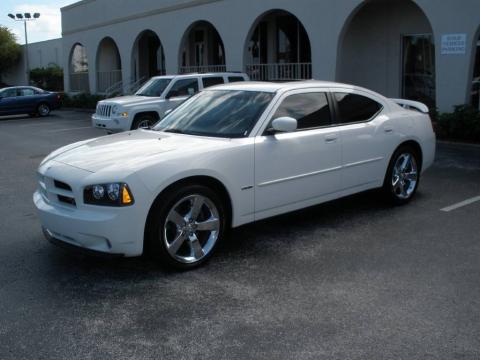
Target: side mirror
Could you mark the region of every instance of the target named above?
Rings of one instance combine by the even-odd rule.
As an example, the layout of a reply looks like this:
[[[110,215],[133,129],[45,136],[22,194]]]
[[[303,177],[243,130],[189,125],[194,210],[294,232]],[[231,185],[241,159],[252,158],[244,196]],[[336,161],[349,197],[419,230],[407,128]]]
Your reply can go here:
[[[274,119],[272,122],[271,130],[273,130],[273,132],[292,132],[296,130],[297,128],[297,120],[291,117],[281,117]]]

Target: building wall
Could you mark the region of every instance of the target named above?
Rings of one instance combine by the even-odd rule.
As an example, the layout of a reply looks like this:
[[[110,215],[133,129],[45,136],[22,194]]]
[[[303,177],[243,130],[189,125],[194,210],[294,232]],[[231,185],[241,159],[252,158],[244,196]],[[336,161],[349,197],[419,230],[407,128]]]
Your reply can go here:
[[[63,49],[62,38],[28,44],[28,46],[30,69],[45,67],[52,63],[63,67],[64,63],[63,58]],[[2,81],[10,85],[26,85],[25,56],[24,54],[26,46],[22,45],[22,55],[18,65],[12,68],[6,76],[3,76]]]
[[[144,30],[150,29],[158,35],[165,51],[167,73],[177,73],[182,37],[193,22],[204,20],[213,23],[224,43],[227,70],[240,71],[245,69],[246,43],[255,25],[264,14],[274,9],[287,10],[299,19],[307,31],[311,43],[313,78],[331,80],[348,79],[352,82],[378,90],[388,96],[401,96],[400,76],[401,72],[398,38],[401,33],[422,32],[432,27],[436,49],[436,85],[437,106],[444,111],[451,110],[452,106],[467,101],[471,82],[473,51],[479,25],[480,2],[476,0],[387,0],[321,0],[135,0],[83,0],[62,9],[63,49],[63,58],[68,59],[72,46],[79,41],[86,47],[89,60],[90,91],[96,92],[96,58],[98,46],[102,39],[108,36],[113,38],[118,47],[121,59],[123,79],[132,79],[132,51],[136,37]],[[468,46],[465,55],[444,55],[440,53],[442,34],[466,33]],[[371,11],[366,18],[355,18],[368,3]],[[354,28],[353,35],[345,37],[347,47],[343,46],[344,35],[349,27]],[[422,11],[427,23],[421,19]],[[67,90],[69,79],[65,76]]]

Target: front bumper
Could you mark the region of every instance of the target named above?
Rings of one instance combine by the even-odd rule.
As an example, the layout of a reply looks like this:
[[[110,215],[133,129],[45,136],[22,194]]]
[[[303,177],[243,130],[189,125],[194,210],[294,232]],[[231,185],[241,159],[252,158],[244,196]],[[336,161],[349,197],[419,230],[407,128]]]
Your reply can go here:
[[[143,251],[143,233],[133,219],[137,218],[135,206],[121,208],[95,209],[92,205],[92,209],[75,209],[51,203],[37,190],[32,197],[38,212],[42,227],[46,230],[49,240],[54,239],[85,250],[118,256],[140,256]]]
[[[98,114],[93,114],[91,118],[92,124],[93,127],[106,130],[110,132],[119,132],[126,131],[130,130],[131,124],[130,126],[130,122],[127,118],[117,117],[107,118],[96,115]]]

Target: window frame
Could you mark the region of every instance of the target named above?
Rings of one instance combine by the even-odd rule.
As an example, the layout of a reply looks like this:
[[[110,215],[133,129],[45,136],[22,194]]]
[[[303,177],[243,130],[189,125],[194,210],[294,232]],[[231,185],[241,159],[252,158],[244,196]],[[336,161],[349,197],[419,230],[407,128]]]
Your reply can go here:
[[[269,112],[268,116],[268,120],[262,131],[259,134],[259,136],[271,136],[277,133],[270,133],[269,130],[274,119],[275,114],[285,99],[293,95],[307,94],[314,93],[324,93],[326,96],[330,112],[330,124],[307,128],[297,129],[290,133],[297,133],[307,131],[311,131],[320,129],[329,128],[335,126],[335,113],[331,97],[330,89],[326,88],[304,88],[302,89],[297,89],[288,91],[282,94],[276,101],[273,107]]]
[[[201,77],[202,91],[203,89],[207,89],[210,87],[214,86],[227,84],[227,82],[225,80],[225,76],[221,75],[212,75],[210,76],[203,76]],[[218,79],[222,78],[222,83],[219,83],[205,87],[204,80],[207,79],[212,79],[211,78]]]
[[[345,126],[359,124],[368,123],[376,119],[384,110],[386,108],[385,103],[378,98],[373,96],[373,95],[366,92],[360,90],[356,90],[341,88],[332,88],[329,90],[331,101],[332,99],[335,116],[334,117],[334,126]],[[366,120],[351,122],[344,123],[340,122],[341,117],[340,116],[339,105],[337,99],[336,101],[335,93],[342,93],[351,94],[355,95],[362,96],[378,103],[381,107],[373,116]]]
[[[165,90],[165,92],[164,99],[169,100],[167,99],[183,98],[187,98],[191,96],[196,94],[202,90],[203,90],[203,83],[199,80],[201,80],[200,77],[190,77],[186,78],[176,78],[178,79],[173,78],[171,82]],[[194,94],[190,95],[184,95],[174,96],[170,97],[168,96],[174,86],[180,81],[184,81],[187,80],[196,80],[197,84],[197,90]]]

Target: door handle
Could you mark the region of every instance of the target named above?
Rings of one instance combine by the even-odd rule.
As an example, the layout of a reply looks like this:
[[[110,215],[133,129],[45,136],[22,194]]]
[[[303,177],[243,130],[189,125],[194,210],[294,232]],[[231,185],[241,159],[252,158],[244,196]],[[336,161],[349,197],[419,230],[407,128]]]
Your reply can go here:
[[[337,141],[338,137],[336,134],[331,134],[333,135],[329,135],[325,136],[325,142],[328,143],[333,143]]]
[[[389,128],[384,128],[384,132],[387,133],[392,133],[393,132],[393,128],[391,128],[387,127]]]

